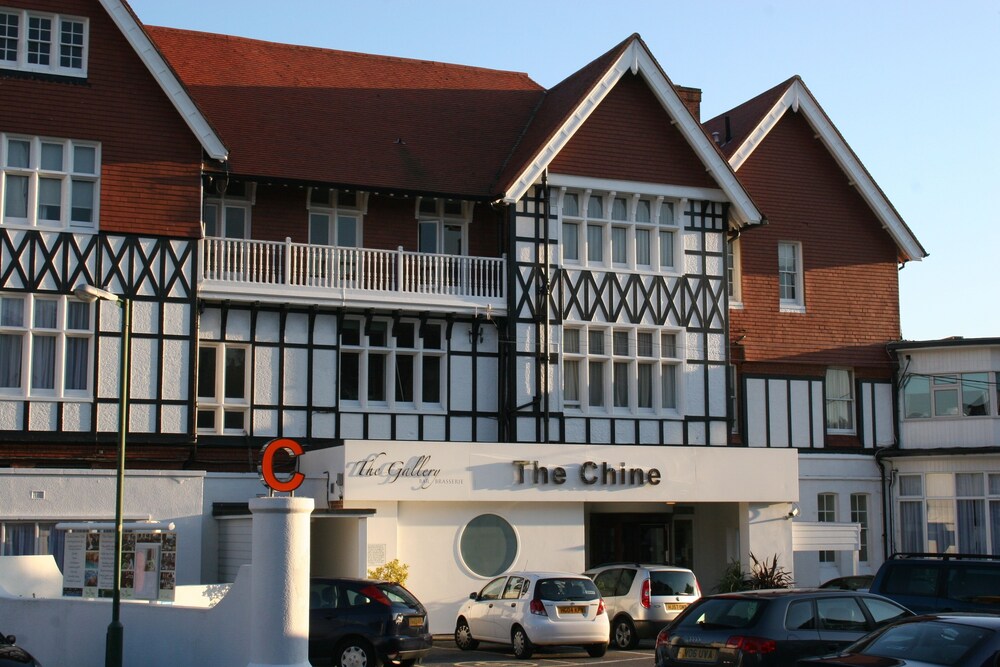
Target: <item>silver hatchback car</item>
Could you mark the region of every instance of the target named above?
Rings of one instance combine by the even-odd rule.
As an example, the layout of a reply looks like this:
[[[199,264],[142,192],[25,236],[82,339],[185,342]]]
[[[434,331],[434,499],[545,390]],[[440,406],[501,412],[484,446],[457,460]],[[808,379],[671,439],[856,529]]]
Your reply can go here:
[[[590,569],[585,574],[593,579],[606,604],[610,621],[610,642],[619,649],[629,650],[637,647],[641,639],[655,638],[658,632],[690,604],[702,596],[696,576],[691,570],[675,566],[632,563],[615,563]]]

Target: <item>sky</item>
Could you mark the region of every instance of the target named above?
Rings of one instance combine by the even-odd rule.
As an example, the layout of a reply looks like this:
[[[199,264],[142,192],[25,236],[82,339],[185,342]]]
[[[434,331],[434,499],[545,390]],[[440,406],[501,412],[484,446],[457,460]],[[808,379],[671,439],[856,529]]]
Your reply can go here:
[[[899,273],[902,335],[906,340],[1000,337],[1000,208],[986,195],[1000,191],[1000,0],[774,0],[770,1],[676,0],[408,0],[211,0],[129,0],[142,23],[236,35],[279,42],[524,72],[542,86],[551,87],[637,31],[674,84],[702,89],[702,120],[715,117],[796,74],[802,79],[928,253],[922,261],[907,263]]]

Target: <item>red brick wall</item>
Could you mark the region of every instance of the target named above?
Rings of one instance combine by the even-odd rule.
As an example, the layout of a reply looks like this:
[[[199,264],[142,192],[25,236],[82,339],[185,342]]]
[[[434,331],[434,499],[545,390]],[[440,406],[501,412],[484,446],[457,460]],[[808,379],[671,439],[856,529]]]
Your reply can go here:
[[[783,372],[791,374],[828,365],[875,367],[858,375],[886,376],[891,364],[884,343],[900,338],[898,281],[895,244],[802,117],[788,112],[737,173],[770,224],[745,231],[741,237],[743,310],[730,309],[733,341],[741,337],[746,372]],[[779,312],[777,246],[780,241],[801,242],[805,279],[805,314]]]
[[[101,142],[100,231],[192,237],[200,236],[200,144],[99,3],[93,0],[29,0],[8,5],[90,18],[88,75],[85,81],[71,83],[17,77],[0,70],[0,131]]]
[[[292,186],[258,185],[252,214],[252,238],[261,240],[282,241],[289,237],[294,242],[308,243],[308,213],[306,207],[306,189]],[[396,250],[399,246],[410,252],[418,249],[417,222],[415,215],[415,199],[410,197],[393,197],[371,194],[369,198],[367,212],[363,220],[362,240],[364,248]],[[489,205],[480,203],[475,205],[472,222],[469,228],[469,255],[495,258],[500,255],[498,235],[498,215]]]
[[[676,127],[642,78],[637,75],[626,74],[591,115],[550,165],[550,172],[592,177],[714,188],[718,185],[708,176],[704,166]]]

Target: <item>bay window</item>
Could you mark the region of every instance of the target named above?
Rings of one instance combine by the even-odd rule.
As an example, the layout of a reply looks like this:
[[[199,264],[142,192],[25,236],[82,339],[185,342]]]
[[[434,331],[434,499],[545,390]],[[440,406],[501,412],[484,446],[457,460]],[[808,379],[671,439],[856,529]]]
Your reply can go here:
[[[988,373],[964,373],[944,375],[911,375],[906,378],[903,391],[904,418],[908,419],[951,418],[974,416],[987,416],[993,414],[990,405],[990,385]]]

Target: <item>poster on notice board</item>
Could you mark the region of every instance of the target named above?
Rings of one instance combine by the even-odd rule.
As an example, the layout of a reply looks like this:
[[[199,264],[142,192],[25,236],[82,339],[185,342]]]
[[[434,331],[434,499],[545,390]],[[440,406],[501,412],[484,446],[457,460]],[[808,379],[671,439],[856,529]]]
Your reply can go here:
[[[121,567],[121,596],[122,600],[135,599],[155,601],[173,601],[175,597],[177,539],[176,532],[131,530],[126,529],[123,536]],[[115,534],[113,530],[73,531],[67,533],[65,541],[63,577],[63,595],[67,597],[100,598],[113,598],[114,578]]]

